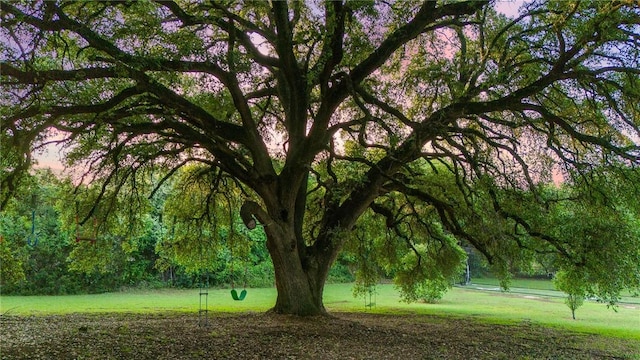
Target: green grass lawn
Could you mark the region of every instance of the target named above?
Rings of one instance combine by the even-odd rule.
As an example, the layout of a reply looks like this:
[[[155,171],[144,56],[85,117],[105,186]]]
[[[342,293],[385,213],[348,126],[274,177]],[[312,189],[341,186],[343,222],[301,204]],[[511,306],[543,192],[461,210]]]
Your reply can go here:
[[[640,340],[640,306],[636,304],[622,304],[615,312],[602,304],[588,301],[576,311],[577,320],[572,320],[570,311],[561,298],[473,290],[468,288],[452,288],[438,304],[406,304],[399,301],[399,295],[391,284],[380,285],[376,288],[375,307],[366,309],[364,299],[352,297],[352,284],[329,284],[325,291],[325,305],[330,312],[416,313],[444,316],[467,317],[493,323],[519,323],[526,322],[576,331]],[[89,295],[65,296],[0,296],[0,313],[11,315],[43,315],[47,314],[120,312],[151,313],[168,311],[197,313],[199,306],[198,290],[167,290],[135,291]],[[276,292],[274,288],[249,289],[247,298],[243,301],[233,301],[227,289],[209,290],[208,301],[209,310],[216,312],[265,312],[275,303]]]

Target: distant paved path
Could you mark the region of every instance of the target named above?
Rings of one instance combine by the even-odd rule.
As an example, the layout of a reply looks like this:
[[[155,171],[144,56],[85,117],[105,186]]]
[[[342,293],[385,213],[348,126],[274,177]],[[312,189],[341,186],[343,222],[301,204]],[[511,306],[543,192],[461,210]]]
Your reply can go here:
[[[497,286],[489,284],[478,284],[472,283],[468,285],[454,285],[457,287],[463,289],[476,290],[480,291],[501,292],[509,294],[519,294],[531,296],[554,298],[563,298],[566,296],[563,292],[555,290],[550,290],[536,289],[517,287],[510,287],[506,291]],[[640,305],[640,297],[622,297],[618,304],[627,304]]]

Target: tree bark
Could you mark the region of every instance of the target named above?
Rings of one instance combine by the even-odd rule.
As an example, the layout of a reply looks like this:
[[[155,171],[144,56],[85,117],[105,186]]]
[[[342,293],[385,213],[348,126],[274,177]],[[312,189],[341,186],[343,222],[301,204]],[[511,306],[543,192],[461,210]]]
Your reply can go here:
[[[323,291],[329,264],[325,264],[322,268],[318,267],[319,262],[309,256],[304,256],[304,251],[299,251],[293,228],[282,232],[280,228],[275,231],[267,231],[267,246],[274,266],[277,292],[277,299],[272,311],[276,313],[303,316],[325,315],[326,311],[323,304]]]
[[[249,227],[255,223],[254,216],[263,224],[267,239],[267,248],[274,266],[277,292],[276,302],[271,311],[280,314],[288,314],[302,316],[326,315],[326,310],[323,304],[323,295],[324,285],[330,268],[335,258],[335,250],[322,253],[313,252],[298,238],[295,222],[291,216],[271,216],[256,203],[249,201],[242,206],[241,213],[244,213],[243,222]]]

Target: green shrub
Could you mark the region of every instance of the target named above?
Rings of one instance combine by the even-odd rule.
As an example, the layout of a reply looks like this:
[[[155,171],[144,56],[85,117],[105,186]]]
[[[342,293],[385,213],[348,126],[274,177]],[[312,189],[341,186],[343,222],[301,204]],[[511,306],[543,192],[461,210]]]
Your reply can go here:
[[[329,272],[327,282],[330,283],[350,283],[355,280],[354,276],[347,265],[337,261],[332,267]]]

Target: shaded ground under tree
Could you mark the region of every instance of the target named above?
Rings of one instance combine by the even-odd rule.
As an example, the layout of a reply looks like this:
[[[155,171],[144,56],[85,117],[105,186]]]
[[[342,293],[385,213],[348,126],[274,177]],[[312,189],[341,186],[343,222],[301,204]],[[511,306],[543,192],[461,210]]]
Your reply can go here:
[[[615,359],[634,358],[640,355],[640,341],[625,340],[594,335],[565,332],[528,323],[509,325],[497,325],[470,320],[421,315],[385,315],[354,313],[338,313],[333,317],[317,317],[305,318],[267,314],[212,314],[207,327],[199,327],[196,314],[163,314],[151,315],[113,314],[20,317],[2,315],[0,322],[2,333],[1,359],[75,359],[90,358],[113,359],[195,359],[199,358],[300,359],[522,359]]]

